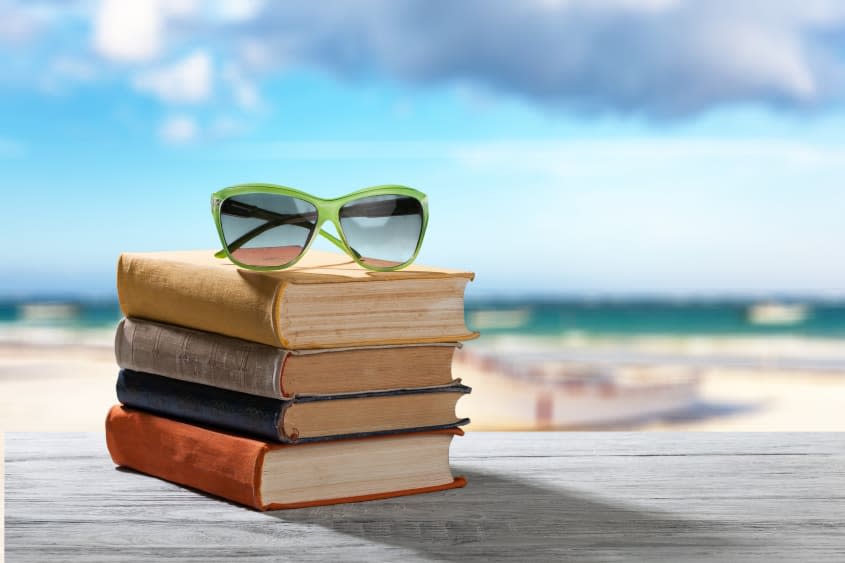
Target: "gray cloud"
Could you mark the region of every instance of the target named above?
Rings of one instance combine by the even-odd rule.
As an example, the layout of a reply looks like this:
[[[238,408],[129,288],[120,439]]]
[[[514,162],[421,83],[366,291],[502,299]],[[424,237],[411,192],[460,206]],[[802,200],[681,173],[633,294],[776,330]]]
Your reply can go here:
[[[688,115],[726,104],[753,103],[800,111],[821,109],[845,102],[845,0],[391,0],[250,2],[138,0],[106,3],[0,0],[0,54],[4,44],[16,46],[18,55],[36,40],[63,45],[61,56],[89,62],[100,78],[122,73],[131,76],[141,65],[172,64],[196,48],[208,52],[214,63],[216,87],[228,88],[240,107],[260,107],[260,80],[293,67],[312,66],[349,80],[378,76],[417,86],[461,84],[532,101],[541,107],[588,112],[608,112],[666,118]],[[87,20],[91,32],[80,44],[66,44],[67,29]],[[3,81],[22,80],[39,74],[19,65],[5,66]],[[29,62],[53,68],[56,61],[40,61],[38,53],[52,49],[32,49]]]
[[[533,100],[544,105],[580,110],[646,114],[667,117],[689,114],[726,103],[761,102],[782,107],[811,109],[842,101],[845,85],[845,2],[816,0],[788,1],[559,0],[525,1],[464,0],[460,2],[423,0],[367,0],[355,2],[327,2],[292,1],[268,4],[256,19],[230,28],[242,44],[242,64],[266,71],[276,65],[307,63],[351,79],[374,74],[416,84],[470,83]]]

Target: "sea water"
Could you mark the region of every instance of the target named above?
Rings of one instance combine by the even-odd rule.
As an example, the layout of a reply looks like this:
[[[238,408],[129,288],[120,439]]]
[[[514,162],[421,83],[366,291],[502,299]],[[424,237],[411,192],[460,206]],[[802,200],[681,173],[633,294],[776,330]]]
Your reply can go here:
[[[36,300],[28,299],[0,301],[0,344],[33,346],[74,345],[106,347],[113,344],[114,331],[121,316],[119,305],[115,300],[85,300],[64,299]]]
[[[483,335],[469,346],[506,355],[512,358],[558,360],[567,362],[753,368],[845,372],[845,301],[780,300],[774,301],[739,300],[706,301],[636,300],[511,300],[470,301],[467,305],[467,323]]]
[[[693,301],[662,300],[512,299],[469,300],[466,305],[467,324],[483,336],[470,347],[495,348],[512,353],[556,354],[570,360],[657,363],[713,363],[721,365],[774,365],[787,368],[832,369],[845,372],[845,301],[799,300],[757,301],[753,300]],[[116,300],[30,299],[0,301],[0,344],[110,346],[121,313]]]
[[[784,301],[773,304],[800,312],[798,316],[770,322],[755,321],[754,308],[769,306],[768,302],[734,300],[726,301],[610,300],[605,301],[575,300],[502,299],[466,302],[467,324],[486,335],[515,334],[529,336],[556,336],[570,334],[581,334],[587,336],[617,336],[658,335],[761,336],[784,335],[814,338],[845,338],[845,302]],[[121,317],[118,302],[111,300],[54,300],[14,300],[0,301],[0,327],[51,327],[75,330],[113,328]]]
[[[761,336],[784,335],[814,338],[845,338],[845,302],[774,301],[699,301],[681,302],[661,300],[618,300],[598,301],[576,300],[497,300],[467,302],[467,322],[486,335],[513,334],[544,336],[578,333],[589,336],[675,335],[684,336],[700,335],[713,336]]]

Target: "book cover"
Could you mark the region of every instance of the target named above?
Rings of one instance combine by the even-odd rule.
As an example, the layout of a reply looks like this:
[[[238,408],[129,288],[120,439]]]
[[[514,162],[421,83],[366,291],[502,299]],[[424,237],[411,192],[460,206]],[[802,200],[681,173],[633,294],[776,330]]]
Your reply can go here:
[[[464,319],[464,292],[466,284],[474,277],[472,273],[413,265],[396,272],[376,272],[362,269],[345,255],[311,250],[292,268],[270,272],[259,272],[240,269],[229,261],[215,258],[211,250],[121,254],[117,269],[117,286],[120,305],[124,315],[188,327],[288,349],[317,349],[374,345],[461,341],[478,336],[467,328]]]
[[[182,422],[117,405],[109,411],[106,421],[107,447],[114,463],[178,484],[191,487],[260,510],[295,508],[379,499],[464,487],[467,481],[461,477],[453,478],[448,468],[448,447],[451,437],[464,434],[460,429],[353,439],[293,446],[267,442]],[[427,448],[426,456],[416,463],[407,461],[408,446],[418,449]],[[283,463],[289,457],[298,457],[295,465],[286,467]]]
[[[437,343],[418,345],[381,346],[303,351],[293,351],[208,332],[140,319],[123,319],[118,326],[115,337],[115,353],[117,364],[122,368],[162,375],[172,378],[275,399],[290,398],[296,395],[330,394],[446,385],[452,381],[451,362],[457,343]]]
[[[471,390],[458,382],[443,386],[385,391],[297,397],[281,400],[247,394],[126,369],[119,372],[116,387],[118,400],[127,406],[191,422],[243,433],[267,440],[288,443],[308,442],[354,436],[363,436],[452,427],[467,424],[469,420],[455,417],[455,406],[459,398]]]

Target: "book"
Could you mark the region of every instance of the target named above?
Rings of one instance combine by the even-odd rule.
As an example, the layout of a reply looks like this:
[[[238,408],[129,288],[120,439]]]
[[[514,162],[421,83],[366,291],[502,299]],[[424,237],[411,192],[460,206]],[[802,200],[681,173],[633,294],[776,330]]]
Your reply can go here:
[[[452,381],[451,364],[456,343],[445,343],[336,349],[293,351],[212,333],[140,319],[123,319],[118,326],[115,339],[115,353],[117,364],[121,367],[259,396],[280,399],[301,395],[319,395],[445,385]]]
[[[465,478],[452,476],[448,458],[452,437],[463,434],[460,429],[454,429],[313,443],[294,446],[267,442],[190,424],[115,405],[106,418],[106,438],[108,450],[114,463],[172,482],[197,489],[260,510],[295,508],[378,499],[457,488],[466,485]]]
[[[117,269],[117,286],[120,305],[124,315],[197,329],[287,349],[316,349],[379,345],[461,341],[478,336],[467,328],[464,318],[464,293],[466,285],[473,277],[472,273],[413,265],[400,271],[376,272],[361,268],[345,255],[311,250],[294,266],[285,270],[262,272],[241,269],[229,261],[215,258],[212,251],[186,251],[121,254]]]
[[[315,396],[302,396],[281,400],[257,396],[122,368],[117,379],[117,398],[123,405],[191,422],[247,434],[267,440],[291,443],[452,427],[467,424],[469,420],[456,418],[455,407],[458,399],[471,390],[457,381],[449,385],[421,388]]]

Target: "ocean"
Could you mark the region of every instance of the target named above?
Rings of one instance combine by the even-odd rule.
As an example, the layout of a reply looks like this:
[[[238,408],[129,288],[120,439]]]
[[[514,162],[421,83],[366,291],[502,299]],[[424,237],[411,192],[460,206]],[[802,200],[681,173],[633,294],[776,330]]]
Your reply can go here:
[[[481,333],[481,337],[467,346],[503,356],[513,361],[552,361],[588,364],[643,365],[680,365],[699,368],[744,368],[845,373],[845,302],[784,300],[778,301],[720,301],[616,300],[596,301],[574,300],[498,300],[467,303],[467,323]]]
[[[845,301],[781,301],[775,302],[741,301],[597,300],[510,299],[506,300],[468,301],[466,307],[467,325],[487,336],[555,337],[576,335],[588,338],[624,338],[650,336],[669,337],[768,337],[779,336],[809,339],[845,339]],[[20,329],[52,329],[60,331],[101,331],[113,329],[122,315],[116,300],[83,301],[69,299],[65,300],[0,300],[0,339]]]
[[[587,336],[621,337],[640,336],[704,336],[721,337],[786,336],[810,338],[845,338],[845,302],[780,301],[776,302],[742,301],[707,301],[617,300],[597,301],[575,300],[494,300],[467,303],[467,319],[469,324],[486,335],[518,334],[528,336],[553,336],[575,333]]]
[[[468,300],[466,308],[467,325],[482,334],[479,339],[464,343],[467,352],[503,358],[526,365],[539,362],[597,365],[683,366],[696,369],[725,368],[780,370],[845,374],[845,302],[784,300],[776,302],[740,301],[596,300],[509,299],[505,300]],[[112,347],[115,327],[122,315],[116,300],[85,301],[67,300],[25,300],[0,302],[0,347],[63,347],[82,352],[96,348],[102,352]]]

